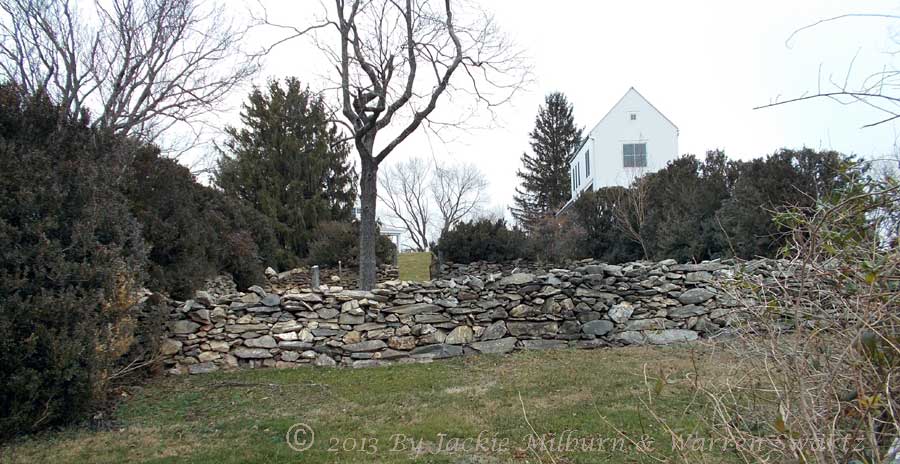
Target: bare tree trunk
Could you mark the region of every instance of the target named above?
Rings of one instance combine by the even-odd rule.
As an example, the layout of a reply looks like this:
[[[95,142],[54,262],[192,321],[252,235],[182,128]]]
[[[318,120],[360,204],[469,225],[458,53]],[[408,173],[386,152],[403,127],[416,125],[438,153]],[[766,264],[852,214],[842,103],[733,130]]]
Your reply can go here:
[[[360,204],[361,208],[360,219],[359,268],[359,290],[371,290],[376,282],[376,273],[377,269],[376,256],[377,231],[376,225],[377,178],[378,164],[369,156],[361,156],[361,166],[360,187],[361,193]],[[370,150],[374,140],[361,142],[371,144],[367,149]]]

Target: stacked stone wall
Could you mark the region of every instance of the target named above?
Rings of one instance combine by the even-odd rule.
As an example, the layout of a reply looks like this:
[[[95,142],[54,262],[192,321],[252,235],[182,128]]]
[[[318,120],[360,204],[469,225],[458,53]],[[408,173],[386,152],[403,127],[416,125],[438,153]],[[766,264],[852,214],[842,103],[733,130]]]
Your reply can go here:
[[[768,277],[782,266],[778,261],[679,263],[670,260],[659,262],[638,262],[621,265],[581,262],[569,269],[550,269],[541,273],[524,272],[463,275],[425,282],[386,281],[371,291],[351,290],[337,286],[277,288],[252,287],[248,292],[217,293],[198,292],[194,300],[173,303],[162,351],[170,373],[201,373],[241,367],[349,366],[358,367],[388,363],[424,361],[478,353],[507,353],[512,351],[559,348],[591,348],[640,344],[670,344],[717,336],[725,332],[736,316],[737,302],[725,289],[738,272]]]

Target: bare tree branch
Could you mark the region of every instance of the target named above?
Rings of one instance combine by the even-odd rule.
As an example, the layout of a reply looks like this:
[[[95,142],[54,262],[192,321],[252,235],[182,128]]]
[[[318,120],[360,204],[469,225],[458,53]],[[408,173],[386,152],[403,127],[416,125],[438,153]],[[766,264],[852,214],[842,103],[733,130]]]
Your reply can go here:
[[[375,269],[374,248],[379,165],[399,146],[423,125],[427,126],[440,101],[448,94],[474,96],[474,104],[488,107],[505,102],[530,80],[530,70],[521,54],[501,35],[489,16],[477,11],[464,10],[459,0],[334,0],[332,15],[323,21],[335,24],[334,28],[289,28],[289,37],[310,34],[314,43],[332,63],[339,83],[338,98],[341,113],[350,128],[361,163],[360,288],[367,289],[374,285]]]
[[[431,210],[428,195],[432,174],[431,166],[421,158],[414,158],[407,161],[395,164],[386,169],[379,178],[380,191],[378,197],[388,208],[392,217],[399,221],[407,231],[417,251],[424,251],[428,249],[429,243],[429,227],[432,223]]]
[[[459,164],[455,165],[436,166],[434,178],[432,184],[432,193],[441,215],[442,223],[440,234],[444,234],[457,223],[475,213],[485,202],[485,198],[488,182],[482,173],[473,164]]]
[[[162,133],[176,124],[191,125],[200,122],[203,116],[217,109],[234,88],[249,79],[260,67],[257,58],[243,53],[240,47],[248,28],[237,26],[225,13],[224,5],[214,1],[194,0],[115,0],[93,3],[93,8],[78,9],[68,0],[0,0],[0,73],[30,92],[45,91],[72,112],[92,111],[95,126],[114,134],[131,136],[148,141],[156,141]]]

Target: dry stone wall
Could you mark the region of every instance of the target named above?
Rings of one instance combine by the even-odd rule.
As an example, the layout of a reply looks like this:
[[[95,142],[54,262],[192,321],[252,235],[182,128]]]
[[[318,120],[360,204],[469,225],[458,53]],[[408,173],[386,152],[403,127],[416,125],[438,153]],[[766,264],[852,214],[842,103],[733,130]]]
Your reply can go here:
[[[679,264],[671,260],[659,262],[638,262],[622,265],[582,262],[569,269],[551,269],[543,273],[493,273],[422,282],[386,281],[370,292],[337,287],[272,289],[253,287],[247,292],[216,293],[198,292],[194,300],[173,303],[162,351],[168,372],[195,374],[242,367],[348,366],[359,367],[388,363],[425,361],[477,353],[507,353],[512,351],[571,347],[586,348],[640,344],[667,344],[697,340],[724,333],[736,315],[737,302],[722,290],[737,272],[767,275],[777,271],[779,264],[773,261],[733,262],[706,262],[698,264]]]

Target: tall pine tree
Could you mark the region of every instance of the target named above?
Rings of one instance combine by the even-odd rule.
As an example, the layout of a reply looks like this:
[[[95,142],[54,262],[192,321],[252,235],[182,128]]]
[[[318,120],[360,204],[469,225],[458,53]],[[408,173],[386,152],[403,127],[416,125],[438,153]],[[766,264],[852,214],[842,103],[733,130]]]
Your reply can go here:
[[[322,221],[350,221],[356,194],[357,174],[348,159],[349,147],[335,126],[329,122],[329,112],[321,97],[304,88],[296,78],[287,78],[283,87],[276,81],[269,81],[267,94],[258,88],[252,91],[241,113],[243,128],[226,128],[228,138],[214,178],[215,184],[226,193],[244,199],[276,223],[276,236],[281,246],[294,255],[306,257],[313,230]]]
[[[573,108],[563,93],[555,92],[546,96],[545,104],[541,106],[535,121],[535,127],[529,135],[533,154],[523,153],[522,158],[524,169],[516,172],[522,184],[516,190],[514,200],[515,206],[510,210],[518,222],[530,230],[535,222],[542,216],[562,206],[570,197],[570,177],[567,160],[568,155],[580,146],[582,130],[575,127],[573,115]]]

